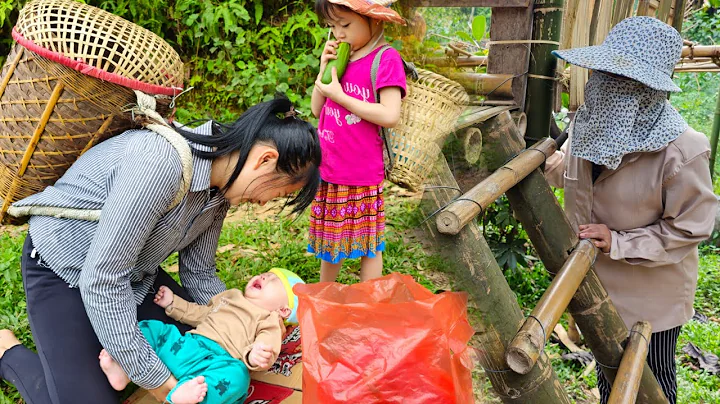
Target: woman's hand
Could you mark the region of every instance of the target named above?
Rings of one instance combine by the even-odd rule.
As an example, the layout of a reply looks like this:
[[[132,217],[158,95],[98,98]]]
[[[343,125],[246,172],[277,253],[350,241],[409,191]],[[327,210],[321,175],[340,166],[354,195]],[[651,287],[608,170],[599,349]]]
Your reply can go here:
[[[163,308],[167,308],[168,306],[172,304],[174,298],[174,294],[171,289],[166,286],[161,286],[155,296],[154,301],[157,305]]]
[[[579,225],[579,237],[583,239],[592,239],[593,244],[604,253],[609,253],[610,251],[612,238],[610,230],[605,224],[586,224],[584,225]]]
[[[167,397],[170,392],[177,384],[177,380],[172,374],[162,385],[157,388],[149,390],[149,391],[158,402],[162,403],[166,402]]]
[[[269,369],[273,365],[270,363],[273,353],[272,348],[262,343],[258,343],[254,344],[251,350],[248,355],[248,360],[251,365],[259,368],[263,370]]]

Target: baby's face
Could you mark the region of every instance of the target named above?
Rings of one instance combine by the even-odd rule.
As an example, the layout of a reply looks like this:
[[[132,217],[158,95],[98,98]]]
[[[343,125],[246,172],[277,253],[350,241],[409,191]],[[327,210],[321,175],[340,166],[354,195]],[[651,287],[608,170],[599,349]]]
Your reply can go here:
[[[246,287],[245,292],[245,296],[259,306],[271,311],[275,311],[288,306],[288,295],[282,282],[275,273],[267,272],[251,278]]]

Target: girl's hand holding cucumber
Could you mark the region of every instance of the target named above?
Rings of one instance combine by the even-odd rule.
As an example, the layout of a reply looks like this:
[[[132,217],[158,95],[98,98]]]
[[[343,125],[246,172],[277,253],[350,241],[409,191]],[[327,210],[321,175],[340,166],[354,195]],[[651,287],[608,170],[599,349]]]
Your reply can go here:
[[[328,41],[321,57],[320,73],[316,81],[316,88],[324,97],[332,99],[338,103],[338,98],[344,94],[339,81],[346,68],[349,61],[350,53],[350,47],[348,43],[333,41]]]
[[[319,80],[323,75],[329,62],[333,60],[337,59],[337,50],[339,42],[335,40],[328,40],[325,45],[325,47],[321,55],[320,62],[320,71],[318,75]]]

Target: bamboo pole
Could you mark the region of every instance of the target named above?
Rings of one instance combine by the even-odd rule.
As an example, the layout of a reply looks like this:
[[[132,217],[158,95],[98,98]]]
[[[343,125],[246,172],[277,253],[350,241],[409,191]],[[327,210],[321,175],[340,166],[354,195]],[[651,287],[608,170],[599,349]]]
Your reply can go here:
[[[647,16],[650,14],[649,9],[649,0],[639,0],[638,5],[638,7],[636,13],[637,16]]]
[[[674,12],[673,16],[672,25],[681,35],[682,33],[682,26],[684,18],[684,11],[686,7],[686,0],[675,0],[674,5]]]
[[[685,58],[688,57],[694,58],[695,57],[709,57],[711,58],[716,57],[720,57],[720,45],[702,45],[700,46],[684,46],[682,50],[681,57]]]
[[[560,39],[562,24],[564,0],[534,0],[532,40],[547,41],[540,43],[532,43],[531,48],[531,55],[528,69],[526,99],[524,111],[527,115],[528,126],[533,128],[532,134],[534,138],[528,140],[536,141],[549,136],[555,90],[557,59],[550,53],[558,49]]]
[[[576,111],[580,105],[584,104],[584,88],[588,79],[588,70],[574,65],[570,65],[570,83],[569,87],[570,99],[569,107],[570,111]],[[586,19],[591,18],[592,8],[589,1],[581,1],[577,12],[581,17],[577,19],[573,31],[571,42],[573,48],[588,46],[590,43],[590,35],[589,26]]]
[[[517,111],[513,111],[515,112],[511,112],[512,119],[513,119],[521,134],[521,135],[525,136],[527,129],[527,115],[523,112]]]
[[[506,193],[514,213],[523,226],[548,271],[552,274],[557,273],[568,259],[568,253],[579,241],[569,222],[541,171],[536,169]],[[583,333],[586,344],[591,350],[599,364],[614,367],[620,363],[623,352],[623,342],[628,334],[628,330],[594,271],[590,269],[568,305],[568,310]],[[506,125],[508,130],[499,137],[503,147],[495,147],[496,153],[493,160],[489,160],[488,169],[494,170],[501,166],[504,160],[518,153],[523,147],[517,141],[519,134],[515,125]],[[637,403],[659,404],[668,402],[648,365],[645,363]],[[600,367],[611,384],[615,379],[616,369]],[[463,232],[476,227],[467,226]]]
[[[504,193],[545,162],[547,156],[551,155],[557,149],[557,145],[553,139],[546,138],[524,151],[455,201],[437,216],[436,223],[438,231],[444,234],[456,235],[479,214]]]
[[[711,178],[714,178],[715,167],[718,147],[718,143],[720,136],[720,89],[719,87],[717,101],[714,119],[713,124],[711,131],[711,143],[710,166]]]
[[[720,72],[720,66],[718,66],[713,63],[708,63],[704,64],[698,64],[694,66],[688,66],[675,68],[673,72],[680,73],[691,73],[714,72]]]
[[[443,73],[448,78],[457,82],[465,88],[465,90],[472,94],[485,95],[491,95],[502,98],[512,99],[512,88],[515,77],[511,75],[495,74],[469,73],[449,71]]]
[[[581,240],[543,295],[541,299],[510,344],[506,354],[506,360],[511,369],[521,374],[526,374],[532,369],[549,338],[551,333],[582,281],[593,264],[597,254],[597,250],[589,240]]]
[[[568,257],[567,253],[578,241],[577,237],[551,189],[540,170],[536,170],[517,185],[506,193],[515,214],[523,225],[541,259],[550,273],[558,272]],[[583,334],[586,344],[591,350],[598,362],[607,366],[618,366],[623,354],[623,342],[628,334],[628,330],[594,271],[590,269],[568,306],[568,312],[572,315]],[[667,399],[646,363],[642,378],[637,403],[666,403]],[[602,371],[611,383],[615,380],[616,369],[601,367]]]
[[[612,15],[612,25],[614,26],[622,20],[632,15],[632,11],[634,3],[634,0],[616,0]]]
[[[591,45],[598,45],[603,42],[612,27],[612,10],[613,2],[609,0],[596,0],[593,11],[593,16],[591,22],[590,35]]]
[[[569,399],[552,368],[548,356],[542,354],[536,367],[526,375],[520,375],[508,370],[504,357],[506,346],[523,320],[523,316],[517,301],[482,234],[475,226],[468,226],[456,236],[450,237],[437,232],[433,224],[427,221],[424,228],[434,248],[445,260],[449,272],[458,289],[467,291],[471,295],[472,307],[468,311],[470,321],[477,331],[471,343],[479,349],[479,367],[486,370],[486,374],[497,394],[504,403],[531,404],[569,404]],[[435,174],[428,182],[421,204],[422,213],[427,217],[454,199],[458,185],[443,156],[437,162]],[[432,185],[443,187],[431,189]]]
[[[649,3],[649,8],[647,16],[655,17],[657,14],[660,4],[658,0],[650,0]]]
[[[463,144],[465,160],[471,164],[476,164],[481,156],[482,148],[482,134],[480,130],[476,127],[469,127],[465,132],[463,136]]]
[[[487,120],[505,111],[509,111],[512,107],[508,106],[471,106],[465,110],[456,123],[455,130],[464,129]]]
[[[423,60],[423,64],[433,65],[437,67],[475,67],[485,65],[487,65],[487,56],[473,56],[465,57],[461,56],[459,57],[451,57],[429,58]]]
[[[561,36],[561,42],[560,49],[566,49],[570,48],[572,41],[572,36],[578,12],[580,0],[568,0],[565,7],[563,24]]]
[[[658,10],[657,18],[661,21],[666,23],[668,19],[670,14],[671,6],[674,0],[660,0],[660,4]]]
[[[636,402],[637,397],[644,365],[648,352],[648,347],[652,331],[650,322],[640,321],[633,325],[617,374],[615,381],[612,386],[608,402],[608,404],[624,404]]]

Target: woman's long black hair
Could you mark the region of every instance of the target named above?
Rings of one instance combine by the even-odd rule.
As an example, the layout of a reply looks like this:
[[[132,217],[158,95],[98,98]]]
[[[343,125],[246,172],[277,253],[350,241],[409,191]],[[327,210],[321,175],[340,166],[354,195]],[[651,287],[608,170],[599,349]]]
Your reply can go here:
[[[178,131],[187,139],[198,144],[212,147],[214,151],[204,151],[193,149],[193,153],[202,158],[212,159],[239,151],[239,159],[228,181],[220,191],[225,192],[238,177],[247,159],[251,149],[257,142],[272,144],[278,150],[277,172],[286,175],[268,181],[263,185],[268,187],[302,183],[307,184],[287,203],[293,206],[293,213],[303,212],[312,203],[320,182],[319,166],[321,162],[321,153],[317,131],[313,125],[291,114],[285,115],[292,110],[292,103],[285,97],[278,97],[273,100],[257,104],[246,111],[233,123],[228,125],[212,122],[212,136],[206,136],[182,130]]]

